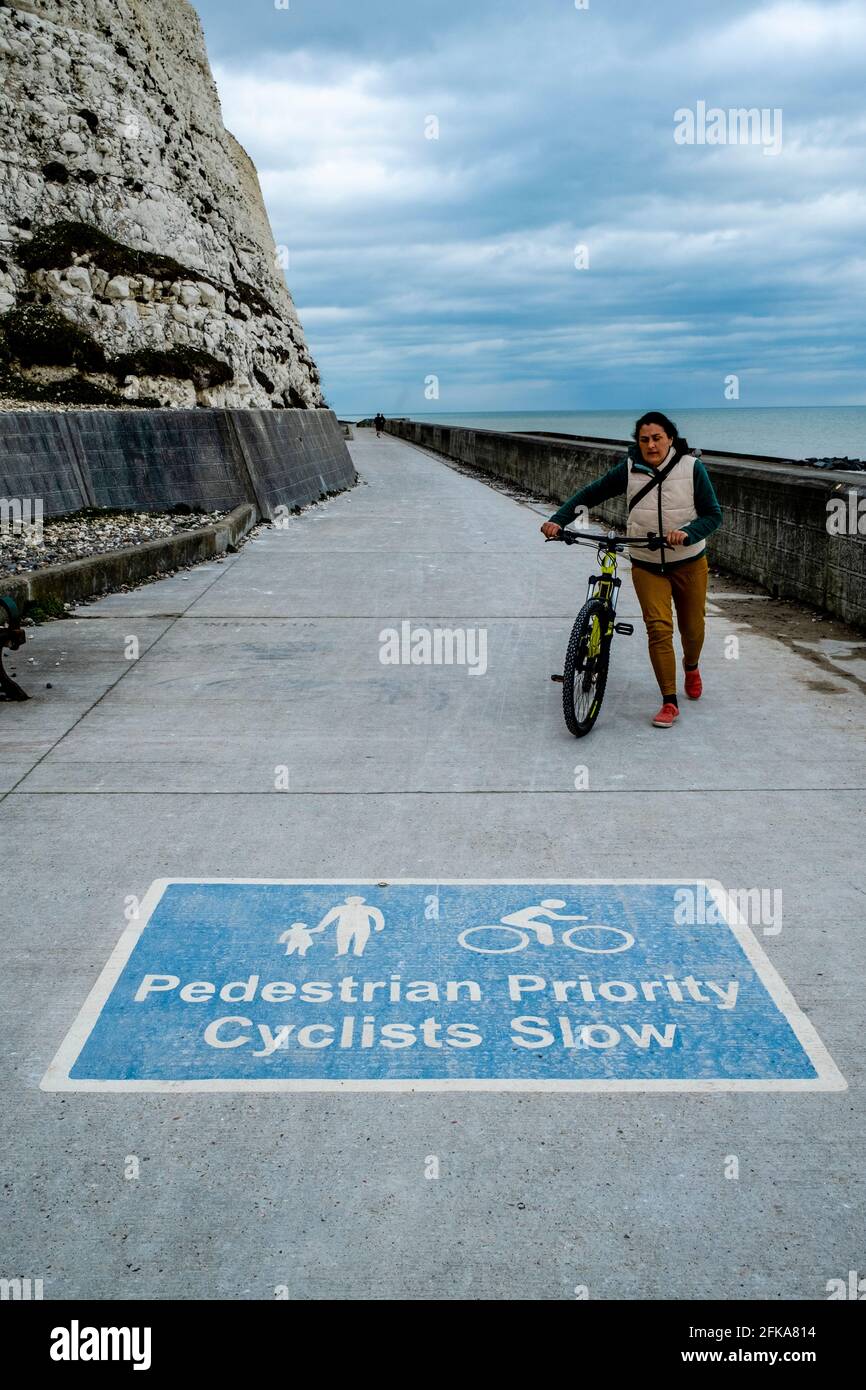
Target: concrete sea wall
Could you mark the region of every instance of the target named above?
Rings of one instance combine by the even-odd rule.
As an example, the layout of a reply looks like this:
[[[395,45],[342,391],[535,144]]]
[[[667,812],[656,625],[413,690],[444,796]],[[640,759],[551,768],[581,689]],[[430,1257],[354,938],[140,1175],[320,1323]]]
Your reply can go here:
[[[261,517],[272,518],[276,506],[303,506],[354,484],[355,472],[340,425],[329,410],[138,410],[122,411],[0,411],[0,499],[41,499],[45,518],[91,507],[168,509],[181,502],[207,511],[230,510],[242,502],[252,501]]]
[[[866,482],[860,474],[792,468],[781,460],[717,453],[701,453],[724,511],[724,526],[708,541],[709,560],[731,573],[757,582],[775,596],[794,599],[824,610],[858,627],[866,628],[866,534],[858,534],[856,525],[846,534],[831,534],[828,528],[828,501],[854,497],[849,510],[855,518],[861,501],[866,512]],[[566,439],[494,432],[405,420],[389,420],[388,432],[560,503],[612,466],[625,453],[626,443],[591,439]],[[608,523],[621,528],[626,517],[624,498],[616,498],[594,510]]]

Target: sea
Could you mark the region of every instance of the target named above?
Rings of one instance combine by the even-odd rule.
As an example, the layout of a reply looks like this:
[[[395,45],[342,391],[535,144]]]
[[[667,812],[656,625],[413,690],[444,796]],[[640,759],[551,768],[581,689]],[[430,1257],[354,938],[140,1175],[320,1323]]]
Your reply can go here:
[[[866,406],[735,407],[700,409],[664,409],[691,447],[711,454],[714,450],[763,455],[795,460],[830,457],[866,460]],[[420,411],[383,412],[403,415],[422,421],[509,432],[541,431],[616,440],[629,440],[640,411],[623,410],[431,413]],[[365,416],[340,416],[348,420],[359,420]]]

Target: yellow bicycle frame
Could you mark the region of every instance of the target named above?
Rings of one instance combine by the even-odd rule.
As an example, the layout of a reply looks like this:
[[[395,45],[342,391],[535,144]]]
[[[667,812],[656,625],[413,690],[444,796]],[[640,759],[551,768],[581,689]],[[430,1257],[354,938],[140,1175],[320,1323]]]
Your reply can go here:
[[[615,581],[617,576],[617,560],[615,551],[599,547],[597,557],[601,572],[601,576],[596,576],[588,597],[595,598],[609,606],[610,618],[604,637],[611,638],[613,633],[618,585]],[[593,622],[593,628],[586,654],[590,657],[598,655],[601,648],[602,633],[600,625],[597,620]]]

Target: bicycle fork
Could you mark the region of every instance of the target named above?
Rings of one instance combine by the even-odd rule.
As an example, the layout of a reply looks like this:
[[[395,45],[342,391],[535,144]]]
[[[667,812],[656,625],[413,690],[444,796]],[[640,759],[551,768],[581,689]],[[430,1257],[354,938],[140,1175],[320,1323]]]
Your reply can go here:
[[[627,622],[615,622],[616,607],[622,582],[621,578],[604,572],[605,566],[603,565],[603,574],[589,576],[585,604],[595,597],[607,605],[609,616],[607,627],[602,640],[610,642],[614,633],[633,636],[634,625]],[[560,673],[551,673],[551,681],[559,683],[564,683],[564,675]],[[601,643],[599,642],[598,649],[588,652],[589,658],[599,655]]]

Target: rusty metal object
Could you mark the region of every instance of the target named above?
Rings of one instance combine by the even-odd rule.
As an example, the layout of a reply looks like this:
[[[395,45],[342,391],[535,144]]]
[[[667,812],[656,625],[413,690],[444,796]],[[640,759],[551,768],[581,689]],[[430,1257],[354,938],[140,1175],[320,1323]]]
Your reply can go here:
[[[3,664],[3,652],[7,648],[12,651],[18,650],[27,640],[22,624],[24,615],[11,597],[0,597],[0,690],[8,700],[21,701],[30,698],[26,693],[7,673]]]

